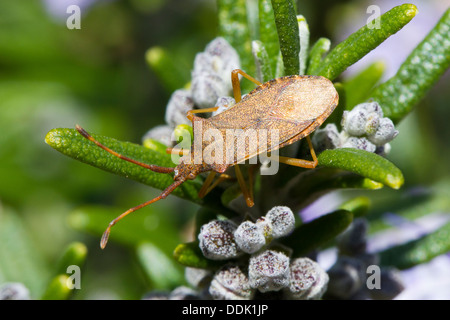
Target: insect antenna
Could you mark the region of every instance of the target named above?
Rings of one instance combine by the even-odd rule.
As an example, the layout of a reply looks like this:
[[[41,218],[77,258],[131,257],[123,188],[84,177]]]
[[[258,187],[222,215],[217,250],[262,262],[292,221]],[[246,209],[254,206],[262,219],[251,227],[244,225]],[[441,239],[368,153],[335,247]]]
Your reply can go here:
[[[163,167],[155,165],[146,164],[123,155],[118,153],[111,149],[105,146],[96,140],[86,131],[81,127],[78,125],[74,126],[78,132],[84,137],[90,141],[94,143],[99,147],[113,155],[119,158],[132,163],[151,170],[152,171],[160,173],[170,173],[174,171],[174,168],[170,167]]]
[[[139,205],[135,207],[129,209],[110,222],[107,228],[103,234],[101,240],[100,246],[103,250],[104,249],[108,241],[111,229],[115,224],[129,214],[140,209],[157,201],[165,198],[174,190],[181,184],[185,181],[183,180],[177,180],[169,186],[157,197],[153,199]]]

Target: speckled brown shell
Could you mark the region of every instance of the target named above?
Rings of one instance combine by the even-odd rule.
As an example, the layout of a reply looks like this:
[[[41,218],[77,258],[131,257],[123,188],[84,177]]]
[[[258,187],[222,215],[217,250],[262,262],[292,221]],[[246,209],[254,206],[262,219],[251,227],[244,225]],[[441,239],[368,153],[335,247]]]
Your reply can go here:
[[[251,139],[239,139],[238,135],[235,140],[245,144],[245,154],[244,159],[236,159],[232,163],[224,161],[225,165],[218,165],[210,169],[222,173],[229,167],[264,152],[269,152],[293,143],[307,136],[323,123],[333,111],[338,103],[338,94],[330,80],[320,76],[296,76],[288,76],[271,80],[257,87],[232,107],[217,115],[207,119],[195,117],[193,123],[195,132],[196,121],[202,121],[203,130],[213,128],[220,130],[225,142],[227,129],[242,129],[243,136],[248,129],[260,130],[258,129],[278,130],[278,143],[274,145],[270,140],[270,133],[266,142],[260,143]],[[257,152],[252,151],[251,144],[258,144]],[[212,143],[204,142],[203,149]],[[201,150],[193,150],[194,153]]]

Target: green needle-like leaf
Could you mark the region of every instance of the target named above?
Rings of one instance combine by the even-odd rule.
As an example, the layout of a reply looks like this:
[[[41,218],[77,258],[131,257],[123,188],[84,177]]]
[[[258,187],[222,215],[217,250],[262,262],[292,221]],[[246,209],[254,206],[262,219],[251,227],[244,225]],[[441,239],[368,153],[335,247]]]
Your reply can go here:
[[[43,300],[64,300],[68,299],[72,291],[67,284],[70,280],[68,275],[63,274],[57,276],[52,280],[47,288],[46,292],[44,294],[41,298]]]
[[[143,140],[143,146],[154,151],[156,151],[162,154],[166,154],[166,150],[168,147],[164,144],[156,140],[149,138]]]
[[[313,70],[312,74],[326,77],[332,81],[350,66],[355,63],[363,57],[389,37],[397,32],[405,26],[418,12],[417,8],[412,4],[403,4],[392,9],[380,17],[380,28],[376,28],[366,25],[351,35],[345,40],[336,46],[326,57],[321,64],[320,68]]]
[[[247,17],[247,13],[246,0],[217,0],[218,9],[219,29],[219,35],[225,38],[230,43],[232,47],[236,49],[240,57],[242,67],[247,73],[252,74],[254,73],[254,65],[251,52],[251,41]]]
[[[73,265],[80,267],[84,264],[87,254],[87,247],[83,243],[77,242],[73,242],[67,247],[59,260],[57,264],[58,265],[57,270],[57,274],[67,274],[67,267]]]
[[[271,70],[275,71],[277,67],[277,62],[280,49],[279,41],[274,16],[271,0],[259,0],[259,18],[260,26],[259,30],[260,40],[265,48],[271,63]]]
[[[121,159],[105,151],[86,139],[73,129],[63,129],[60,128],[51,130],[45,137],[45,142],[58,151],[68,156],[106,171],[126,177],[153,187],[163,190],[173,182],[173,175],[158,173]],[[174,167],[170,155],[160,153],[139,145],[127,142],[122,142],[115,139],[97,135],[92,135],[96,140],[117,152],[138,161],[148,164],[152,164],[164,167]],[[181,186],[174,190],[173,194],[198,203],[202,202],[198,197],[198,192],[201,186],[200,182],[193,180],[184,182]]]
[[[362,176],[336,168],[318,167],[312,173],[303,174],[301,173],[296,175],[295,170],[289,170],[288,174],[292,177],[295,177],[288,183],[293,185],[288,189],[286,193],[283,194],[283,203],[294,210],[303,208],[325,194],[332,191],[344,189],[355,189],[374,190],[382,188],[383,184]],[[267,198],[270,198],[268,194]]]
[[[306,71],[307,62],[308,58],[309,50],[309,38],[310,36],[309,27],[306,20],[302,15],[298,15],[297,17],[299,32],[299,41],[300,45],[299,60],[299,74],[303,75]]]
[[[291,0],[272,0],[272,5],[274,13],[275,21],[279,39],[280,49],[283,59],[285,75],[292,75],[299,74],[300,67],[299,60],[300,47],[299,38],[299,30],[295,8]]]
[[[190,267],[208,269],[212,269],[216,268],[222,264],[223,262],[218,261],[210,260],[204,257],[199,247],[199,243],[196,241],[192,242],[183,244],[179,244],[176,248],[174,252],[174,258],[181,264],[185,266]]]
[[[315,74],[316,70],[321,66],[322,60],[325,54],[329,51],[331,43],[331,41],[327,38],[321,38],[316,41],[316,42],[311,49],[309,54],[307,74]]]
[[[325,244],[332,240],[349,226],[353,219],[353,214],[345,210],[339,210],[320,217],[308,223],[301,225],[295,229],[293,233],[287,237],[282,239],[282,243],[293,249],[293,257],[305,255]]]
[[[255,60],[256,70],[256,75],[258,80],[264,83],[274,78],[271,66],[271,62],[263,44],[261,41],[256,40],[252,42],[252,52]]]
[[[438,256],[446,253],[450,251],[450,223],[448,223],[437,230],[427,235],[420,238],[395,247],[390,248],[380,252],[380,265],[393,266],[400,269],[406,269],[419,264],[425,263]]]
[[[318,157],[320,167],[337,168],[349,171],[396,189],[400,188],[404,182],[404,178],[401,171],[396,166],[386,159],[376,154],[362,150],[351,148],[338,148],[340,149],[324,150]]]
[[[156,246],[151,243],[145,242],[137,246],[136,250],[138,258],[143,268],[151,283],[153,288],[158,289],[162,289],[173,288],[183,282],[183,272],[177,267],[179,267],[174,260],[170,258]]]
[[[283,57],[280,50],[278,57],[276,61],[275,74],[275,78],[279,78],[285,75],[285,70],[283,61]]]
[[[379,103],[383,110],[384,115],[392,119],[397,124],[403,117],[411,111],[414,106],[424,97],[426,93],[450,66],[450,42],[449,38],[450,30],[450,9],[448,9],[438,23],[427,36],[413,51],[402,65],[395,76],[375,89],[371,95],[371,98]]]

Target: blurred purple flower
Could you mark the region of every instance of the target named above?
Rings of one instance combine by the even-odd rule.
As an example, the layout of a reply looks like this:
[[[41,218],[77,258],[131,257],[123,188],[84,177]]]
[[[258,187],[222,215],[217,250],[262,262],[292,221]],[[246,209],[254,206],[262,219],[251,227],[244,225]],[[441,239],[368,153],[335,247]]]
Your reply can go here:
[[[94,3],[101,2],[108,2],[114,0],[42,0],[48,12],[53,16],[59,19],[65,19],[68,17],[67,8],[72,5],[76,5],[80,7],[82,16]]]
[[[339,192],[332,192],[323,196],[300,211],[299,214],[301,218],[303,223],[309,222],[325,214],[330,213],[336,209],[344,200],[344,199]]]
[[[445,254],[435,258],[429,262],[401,271],[400,274],[406,289],[395,299],[416,300],[425,300],[450,299],[450,254]],[[376,252],[392,246],[414,240],[434,231],[446,223],[450,221],[450,215],[447,213],[438,213],[429,214],[413,221],[405,219],[397,215],[390,213],[386,213],[384,221],[392,226],[393,228],[378,233],[370,237],[368,244],[368,252]]]
[[[400,271],[400,276],[405,288],[403,292],[394,299],[403,300],[437,300],[450,299],[450,253],[448,253],[437,257],[429,262],[404,270]],[[394,213],[386,212],[383,218],[384,222],[392,227],[369,236],[367,244],[367,252],[372,253],[378,252],[393,246],[411,241],[430,233],[436,230],[450,221],[450,214],[447,212],[440,212],[432,213],[414,220],[408,220]],[[324,196],[301,211],[299,214],[304,222],[308,222],[315,219],[324,214],[334,211],[345,200],[337,191]],[[327,271],[335,262],[338,256],[338,249],[334,247],[319,252],[317,258],[318,263]]]

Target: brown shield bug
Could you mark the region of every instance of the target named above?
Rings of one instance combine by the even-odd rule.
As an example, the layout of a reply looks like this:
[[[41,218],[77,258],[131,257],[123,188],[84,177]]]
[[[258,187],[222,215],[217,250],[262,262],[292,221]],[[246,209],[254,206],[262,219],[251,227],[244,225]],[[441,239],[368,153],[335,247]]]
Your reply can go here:
[[[313,161],[279,156],[277,161],[286,164],[308,168],[315,168],[318,162],[309,135],[326,120],[338,104],[338,94],[330,80],[320,76],[307,76],[293,75],[274,79],[262,84],[241,70],[237,69],[232,71],[231,77],[236,104],[219,114],[209,118],[200,118],[195,113],[214,112],[217,108],[212,108],[192,110],[187,113],[187,117],[192,123],[194,131],[194,140],[188,157],[184,157],[176,167],[163,167],[142,163],[117,153],[97,141],[79,125],[75,126],[79,133],[106,151],[122,159],[159,173],[174,173],[174,182],[165,189],[159,196],[140,205],[127,210],[111,222],[102,236],[101,248],[105,247],[112,227],[125,216],[139,209],[166,197],[176,188],[187,180],[193,179],[202,172],[210,172],[199,192],[199,196],[203,197],[220,182],[230,177],[224,172],[230,167],[235,166],[236,176],[248,206],[253,206],[252,183],[252,175],[249,174],[250,186],[247,187],[238,164],[264,152],[272,152],[306,137]],[[259,85],[242,99],[239,78],[239,74]],[[197,144],[195,134],[201,126],[200,132],[207,132],[211,130],[223,138],[210,141],[201,140]],[[277,139],[263,139],[247,134],[251,131],[256,132],[263,131],[277,132]],[[238,142],[230,149],[223,144],[227,137],[227,130],[235,130],[233,139]],[[212,148],[224,152],[204,154],[204,150]],[[216,173],[220,174],[219,178],[213,183]],[[169,152],[181,152],[174,149]],[[238,155],[238,150],[243,151]]]

